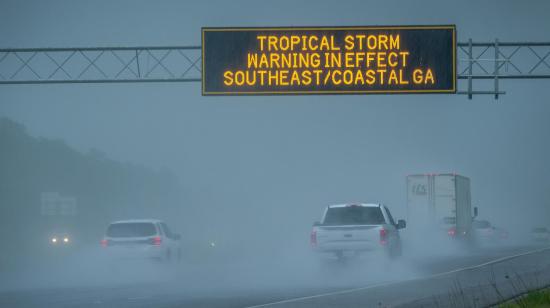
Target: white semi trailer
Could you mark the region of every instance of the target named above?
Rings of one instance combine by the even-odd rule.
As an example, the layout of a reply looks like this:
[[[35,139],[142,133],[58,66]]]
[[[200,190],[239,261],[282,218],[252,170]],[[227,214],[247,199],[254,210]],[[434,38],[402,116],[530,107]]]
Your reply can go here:
[[[438,235],[438,237],[445,237],[459,239],[472,239],[472,222],[474,217],[477,216],[477,208],[474,208],[472,213],[470,185],[470,178],[455,174],[416,174],[407,176],[407,203],[408,225],[411,231],[423,238],[430,235]]]

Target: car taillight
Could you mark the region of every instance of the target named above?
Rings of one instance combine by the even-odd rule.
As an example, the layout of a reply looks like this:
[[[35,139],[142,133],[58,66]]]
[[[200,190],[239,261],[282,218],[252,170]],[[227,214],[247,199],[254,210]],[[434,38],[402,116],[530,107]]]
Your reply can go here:
[[[312,230],[311,234],[310,235],[310,242],[311,246],[316,246],[317,244],[317,234],[316,230]]]
[[[107,239],[102,239],[100,242],[100,243],[102,247],[106,247],[110,244],[109,243]]]
[[[151,240],[151,244],[155,246],[160,246],[162,242],[162,241],[161,237],[157,236],[158,237],[153,237]]]
[[[448,233],[449,236],[454,237],[456,234],[456,230],[453,226],[453,228],[450,228],[447,233]]]
[[[379,232],[380,234],[380,244],[382,245],[386,245],[387,243],[387,230],[382,228],[382,230],[381,228]]]

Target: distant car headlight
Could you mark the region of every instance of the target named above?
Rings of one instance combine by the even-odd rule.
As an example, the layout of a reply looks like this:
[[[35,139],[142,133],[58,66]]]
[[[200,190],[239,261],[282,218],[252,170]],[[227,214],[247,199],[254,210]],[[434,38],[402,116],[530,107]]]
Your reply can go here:
[[[55,244],[56,242],[57,244],[57,237],[56,239],[55,237],[51,239],[51,242]]]
[[[64,237],[63,240],[64,243],[68,243],[69,242],[69,238],[68,237]]]

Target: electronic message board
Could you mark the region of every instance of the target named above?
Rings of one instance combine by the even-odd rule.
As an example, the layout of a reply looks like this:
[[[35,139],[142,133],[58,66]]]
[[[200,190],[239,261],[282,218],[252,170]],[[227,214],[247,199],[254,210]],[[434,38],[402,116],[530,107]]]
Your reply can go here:
[[[295,94],[347,94],[390,93],[456,93],[456,29],[454,25],[439,26],[375,26],[353,27],[292,27],[270,28],[202,28],[202,95]]]

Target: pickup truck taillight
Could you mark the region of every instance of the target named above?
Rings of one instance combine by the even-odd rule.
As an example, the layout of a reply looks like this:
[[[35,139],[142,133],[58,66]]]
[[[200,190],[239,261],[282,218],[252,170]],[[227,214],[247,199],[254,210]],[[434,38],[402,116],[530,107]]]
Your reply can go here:
[[[103,247],[107,247],[109,245],[109,241],[107,239],[103,239],[100,241],[100,245]]]
[[[386,245],[387,243],[387,230],[383,228],[379,230],[380,238],[380,244],[382,245]]]
[[[316,246],[317,244],[317,234],[316,230],[312,230],[311,234],[310,235],[310,242],[311,246]]]
[[[157,236],[151,239],[151,245],[158,246],[160,246],[162,242],[162,241],[161,237]]]

